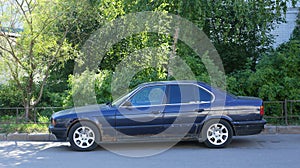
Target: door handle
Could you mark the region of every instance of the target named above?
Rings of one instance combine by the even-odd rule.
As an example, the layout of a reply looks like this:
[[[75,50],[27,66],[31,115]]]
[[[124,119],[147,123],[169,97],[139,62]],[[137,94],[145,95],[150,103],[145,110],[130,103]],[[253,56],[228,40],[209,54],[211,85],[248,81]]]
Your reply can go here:
[[[199,113],[205,111],[204,109],[195,109],[194,111]]]
[[[163,113],[160,111],[153,111],[150,113],[157,115]]]

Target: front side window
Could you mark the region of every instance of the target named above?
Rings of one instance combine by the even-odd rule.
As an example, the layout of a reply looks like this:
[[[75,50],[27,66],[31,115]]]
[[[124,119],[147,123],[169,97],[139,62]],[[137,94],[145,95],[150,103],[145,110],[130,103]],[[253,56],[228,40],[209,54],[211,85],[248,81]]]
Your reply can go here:
[[[130,102],[132,106],[141,106],[158,105],[163,104],[163,102],[165,98],[165,90],[166,86],[164,85],[160,85],[156,86],[152,86],[146,87],[142,89],[132,96],[129,101]]]

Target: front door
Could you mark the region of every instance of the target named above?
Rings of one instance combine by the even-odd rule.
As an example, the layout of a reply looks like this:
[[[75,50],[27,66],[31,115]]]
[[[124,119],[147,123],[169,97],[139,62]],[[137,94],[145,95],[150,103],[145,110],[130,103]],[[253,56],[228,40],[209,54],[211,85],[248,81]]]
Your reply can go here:
[[[116,115],[116,126],[117,134],[118,138],[133,138],[138,137],[136,138],[151,136],[159,134],[163,129],[163,124],[162,122],[164,105],[166,100],[165,92],[167,87],[164,85],[156,85],[154,86],[149,86],[143,87],[131,96],[120,106]]]

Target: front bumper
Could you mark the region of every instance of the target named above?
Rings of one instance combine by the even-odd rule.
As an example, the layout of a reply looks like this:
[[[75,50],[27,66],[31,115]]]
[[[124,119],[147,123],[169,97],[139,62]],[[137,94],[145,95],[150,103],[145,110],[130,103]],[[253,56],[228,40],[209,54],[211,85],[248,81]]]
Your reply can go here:
[[[252,135],[261,133],[264,128],[265,123],[266,125],[266,120],[262,119],[263,120],[253,121],[246,121],[232,122],[235,133],[236,136],[247,135]]]
[[[54,126],[50,125],[49,128],[49,132],[50,132],[55,135],[57,140],[60,141],[66,141],[67,139],[67,128],[55,128]]]

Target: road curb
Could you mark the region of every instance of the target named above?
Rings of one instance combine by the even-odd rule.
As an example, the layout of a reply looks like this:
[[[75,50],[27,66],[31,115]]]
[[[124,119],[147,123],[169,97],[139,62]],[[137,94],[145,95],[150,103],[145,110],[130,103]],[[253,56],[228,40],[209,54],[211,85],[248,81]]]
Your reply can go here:
[[[0,141],[6,140],[6,134],[0,134]]]
[[[28,134],[26,133],[14,133],[12,134],[8,134],[6,138],[6,140],[11,141],[23,141],[24,139],[24,141],[28,140]]]
[[[29,133],[31,134],[25,133],[11,133],[7,134],[0,134],[0,141],[32,141],[55,141],[56,139],[55,135],[51,134],[43,133]]]
[[[300,134],[300,126],[271,126],[268,125],[264,127],[266,128],[261,132],[264,134]]]
[[[31,141],[55,141],[56,139],[55,135],[51,134],[33,133],[35,134],[30,133],[32,134],[28,134],[28,140]]]

